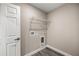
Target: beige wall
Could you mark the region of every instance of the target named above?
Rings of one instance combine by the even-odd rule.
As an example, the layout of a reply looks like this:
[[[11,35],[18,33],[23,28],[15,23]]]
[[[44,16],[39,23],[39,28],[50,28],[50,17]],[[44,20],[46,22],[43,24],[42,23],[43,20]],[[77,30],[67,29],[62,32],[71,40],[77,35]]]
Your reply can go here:
[[[49,45],[51,45],[51,46],[61,50],[68,53],[72,55],[79,55],[79,17],[78,19],[79,15],[79,5],[77,4],[65,4],[65,5],[53,11],[48,14],[48,19],[50,22],[48,26],[47,34],[48,36],[48,40],[47,40]]]
[[[29,39],[29,31],[30,21],[32,17],[42,18],[45,19],[46,18],[46,14],[38,9],[29,5],[30,4],[18,4],[16,5],[20,5],[21,9],[21,51],[22,55],[24,55],[34,50],[35,50],[40,47],[39,44],[40,46],[40,41],[39,40],[35,40],[35,43],[34,41]],[[35,46],[34,47],[34,45],[35,45]]]
[[[79,55],[79,44],[78,46],[79,40],[79,36],[78,38],[79,34],[79,33],[78,29],[79,31],[78,27],[79,28],[78,24],[79,26],[78,21],[79,23],[78,17],[79,11],[78,13],[79,9],[78,10],[79,6],[78,4],[67,4],[49,13],[48,14],[48,19],[50,22],[50,24],[48,26],[47,35],[48,39],[47,41],[50,46],[51,44],[51,46],[61,50],[70,54],[75,55]],[[21,45],[22,55],[26,55],[25,54],[30,52],[40,47],[39,45],[39,43],[40,45],[39,40],[35,41],[35,43],[33,44],[32,42],[34,41],[30,40],[29,39],[29,24],[30,24],[29,22],[30,20],[33,16],[39,18],[46,18],[46,14],[43,12],[39,10],[34,7],[31,6],[27,4],[17,4],[21,6],[21,40],[22,38],[21,43]],[[32,45],[36,45],[36,47],[32,47],[34,46]]]

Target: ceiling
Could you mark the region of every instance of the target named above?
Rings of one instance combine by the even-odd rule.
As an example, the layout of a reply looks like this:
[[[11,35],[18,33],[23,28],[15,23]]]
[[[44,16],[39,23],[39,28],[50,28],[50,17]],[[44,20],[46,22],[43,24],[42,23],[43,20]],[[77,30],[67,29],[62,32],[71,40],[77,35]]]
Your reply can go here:
[[[56,8],[57,8],[63,5],[65,3],[30,3],[31,5],[38,8],[47,13],[55,9]]]

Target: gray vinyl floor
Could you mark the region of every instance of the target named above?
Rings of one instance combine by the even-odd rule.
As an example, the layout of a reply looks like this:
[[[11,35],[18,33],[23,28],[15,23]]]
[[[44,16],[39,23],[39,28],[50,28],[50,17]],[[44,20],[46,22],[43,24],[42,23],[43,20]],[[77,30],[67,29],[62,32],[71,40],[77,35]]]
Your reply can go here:
[[[48,48],[46,48],[42,50],[31,56],[63,56],[63,55],[52,50]]]

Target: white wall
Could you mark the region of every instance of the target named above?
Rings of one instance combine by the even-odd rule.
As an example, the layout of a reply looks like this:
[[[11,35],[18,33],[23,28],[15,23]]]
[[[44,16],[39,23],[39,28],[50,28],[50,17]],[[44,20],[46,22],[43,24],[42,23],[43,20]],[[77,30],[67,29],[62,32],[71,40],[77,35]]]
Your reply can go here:
[[[31,6],[32,5],[26,4],[22,3],[24,4],[15,4],[18,5],[21,7],[21,49],[22,55],[24,55],[37,49],[40,48],[40,40],[35,40],[35,43],[34,40],[30,40],[29,35],[29,31],[30,21],[32,17],[41,18],[46,19],[46,14],[40,10],[36,8]]]
[[[48,25],[47,36],[48,34],[48,39],[47,40],[49,45],[51,45],[51,46],[61,50],[68,53],[72,55],[79,55],[79,5],[77,4],[65,4],[65,5],[61,7],[56,9],[53,11],[49,13],[48,14],[48,19],[50,22],[50,24]]]

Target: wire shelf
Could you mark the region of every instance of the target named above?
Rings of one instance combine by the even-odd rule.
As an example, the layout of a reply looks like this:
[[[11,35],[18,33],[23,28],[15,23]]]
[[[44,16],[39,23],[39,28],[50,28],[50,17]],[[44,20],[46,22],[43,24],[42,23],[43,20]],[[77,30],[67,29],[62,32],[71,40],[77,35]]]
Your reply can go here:
[[[35,19],[37,18],[32,18],[30,22],[30,30],[34,30],[38,31],[43,30],[47,30],[47,21],[44,19],[37,19],[39,18]]]

